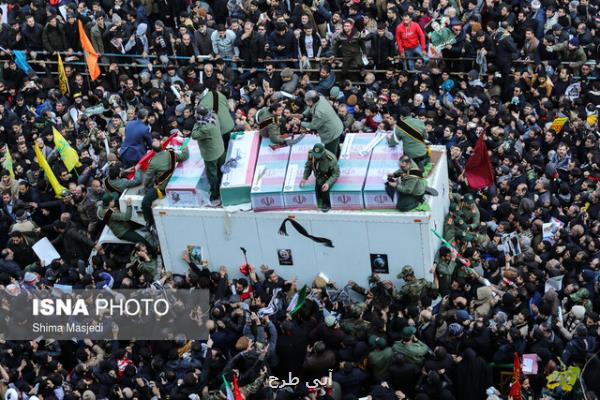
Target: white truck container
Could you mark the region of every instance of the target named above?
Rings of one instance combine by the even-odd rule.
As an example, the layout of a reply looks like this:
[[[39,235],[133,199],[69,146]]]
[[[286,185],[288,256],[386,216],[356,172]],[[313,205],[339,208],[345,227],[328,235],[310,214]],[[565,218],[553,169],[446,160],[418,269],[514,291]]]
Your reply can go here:
[[[439,192],[438,197],[427,197],[432,211],[403,213],[390,210],[330,211],[326,213],[316,210],[292,211],[230,211],[220,208],[178,208],[169,206],[166,201],[156,202],[153,210],[164,263],[167,270],[184,275],[189,268],[180,256],[188,246],[200,246],[204,257],[212,269],[217,269],[221,264],[227,266],[231,277],[241,277],[239,267],[245,262],[240,247],[247,249],[248,261],[257,267],[264,263],[287,279],[297,277],[300,284],[310,284],[320,272],[331,280],[344,285],[349,279],[365,285],[369,275],[374,271],[379,273],[383,279],[395,280],[404,265],[412,265],[415,269],[416,276],[431,279],[430,269],[440,242],[431,232],[432,228],[442,233],[444,221],[449,205],[449,187],[445,146],[432,146],[432,158],[434,167],[428,179],[429,185]],[[289,217],[295,219],[313,236],[329,238],[333,243],[333,249],[301,235],[288,223],[287,228],[288,236],[278,234],[282,222]]]

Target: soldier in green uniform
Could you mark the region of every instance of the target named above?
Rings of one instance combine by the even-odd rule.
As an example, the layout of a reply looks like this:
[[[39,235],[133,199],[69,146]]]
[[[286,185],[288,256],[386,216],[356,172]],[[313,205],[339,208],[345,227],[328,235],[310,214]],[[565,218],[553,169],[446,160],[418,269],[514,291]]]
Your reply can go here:
[[[455,203],[451,201],[449,208],[449,213],[445,216],[443,235],[444,239],[451,243],[455,240],[455,237],[458,230],[456,222],[459,218],[458,217],[459,206]]]
[[[314,174],[316,179],[316,188],[317,198],[321,198],[323,211],[329,210],[331,205],[329,195],[330,187],[336,182],[339,177],[340,172],[338,162],[335,156],[331,151],[327,150],[322,143],[317,143],[309,153],[305,167],[302,181],[300,182],[300,186],[304,186],[311,174]]]
[[[229,140],[229,133],[233,130],[235,123],[229,110],[228,100],[226,96],[216,90],[212,91],[205,89],[202,93],[199,105],[202,106],[216,114],[219,121],[221,132],[224,137],[223,139],[225,148],[227,148]]]
[[[405,283],[400,289],[399,293],[402,299],[403,299],[410,305],[417,305],[424,290],[432,290],[436,288],[431,283],[422,278],[417,279],[414,274],[413,266],[405,265],[398,276],[399,279],[403,279]]]
[[[192,131],[192,136],[198,143],[202,157],[204,161],[207,176],[210,186],[210,197],[211,205],[216,206],[220,204],[220,199],[219,189],[222,176],[221,167],[225,160],[225,149],[223,139],[220,128],[219,121],[214,113],[202,106],[196,107],[196,122]]]
[[[462,204],[460,208],[460,212],[463,219],[467,224],[468,229],[478,229],[480,222],[480,213],[476,203],[473,194],[468,193],[464,195]]]
[[[120,195],[127,189],[132,187],[139,186],[142,182],[142,177],[141,170],[136,167],[134,176],[131,180],[126,178],[122,176],[122,171],[119,165],[113,165],[109,167],[108,176],[104,180],[104,185],[107,192],[116,193]]]
[[[441,247],[439,250],[434,263],[434,275],[437,280],[440,293],[444,296],[448,294],[449,292],[453,276],[457,266],[456,257],[450,249],[446,247]]]
[[[422,121],[416,118],[408,117],[407,118],[399,119],[392,135],[389,140],[389,145],[394,146],[402,142],[404,154],[416,162],[426,175],[431,168],[429,164],[430,156],[430,152],[429,147],[426,141],[428,137],[425,125]]]
[[[422,367],[426,357],[431,351],[427,345],[419,340],[415,336],[416,328],[412,326],[407,326],[402,329],[401,335],[402,339],[394,343],[392,349],[395,354],[404,354],[406,361],[418,367]]]
[[[177,153],[172,149],[167,149],[163,150],[161,144],[161,138],[159,134],[153,134],[152,148],[156,154],[150,159],[146,177],[145,175],[144,185],[146,192],[142,201],[142,211],[148,228],[152,227],[154,221],[152,213],[152,203],[157,199],[163,197],[168,182],[171,177],[176,166],[177,162],[187,160],[189,156],[189,151],[186,146],[181,153]]]
[[[325,148],[337,157],[339,150],[340,137],[344,129],[343,123],[329,102],[323,97],[313,90],[309,90],[305,96],[305,101],[308,107],[303,113],[303,117],[310,120],[301,122],[301,126],[306,129],[316,132],[320,137],[321,142],[325,145]]]
[[[98,218],[103,221],[105,225],[109,227],[113,234],[120,239],[135,243],[144,243],[150,250],[152,247],[146,240],[146,239],[135,231],[137,225],[131,221],[132,211],[131,198],[127,199],[127,209],[125,213],[123,213],[115,206],[118,199],[118,194],[106,192],[103,196],[102,200],[102,204],[98,206],[97,211]]]
[[[427,209],[424,199],[427,189],[427,182],[422,176],[421,169],[411,169],[411,165],[415,165],[408,156],[403,156],[400,160],[400,170],[396,171],[393,175],[397,175],[399,179],[387,183],[398,192],[397,205],[397,210],[403,212],[419,209]]]
[[[286,135],[282,135],[280,127],[285,126],[283,114],[284,106],[280,103],[274,103],[269,106],[261,108],[256,115],[256,122],[258,123],[260,135],[263,137],[268,137],[273,144],[277,145],[286,143]]]

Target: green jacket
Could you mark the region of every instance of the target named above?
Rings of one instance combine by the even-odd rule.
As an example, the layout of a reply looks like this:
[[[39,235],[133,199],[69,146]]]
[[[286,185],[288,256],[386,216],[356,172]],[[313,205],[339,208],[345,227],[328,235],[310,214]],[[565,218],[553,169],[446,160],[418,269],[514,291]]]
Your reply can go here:
[[[396,127],[390,141],[392,145],[402,142],[404,154],[413,159],[423,157],[428,154],[428,147],[418,136],[426,140],[428,136],[423,122],[415,118],[409,117],[401,120]]]
[[[218,117],[219,122],[222,136],[229,133],[233,130],[235,124],[228,107],[228,100],[226,96],[221,93],[217,91],[213,92],[208,90],[207,93],[201,98],[200,105],[214,112]],[[213,98],[215,92],[218,97],[218,102],[216,106],[214,105]]]
[[[148,274],[155,278],[157,274],[158,270],[158,264],[156,259],[152,258],[148,261],[143,260],[138,257],[134,250],[130,258],[130,262],[136,264],[139,272],[143,274]]]
[[[136,169],[134,177],[130,180],[126,178],[109,179],[108,176],[104,181],[107,192],[117,193],[121,194],[127,189],[132,187],[139,186],[142,182],[142,175],[140,169]]]
[[[412,363],[418,367],[420,367],[424,364],[425,357],[430,350],[428,346],[422,342],[417,340],[409,343],[405,343],[402,341],[396,341],[392,348],[394,353],[398,353],[403,354],[408,362]]]
[[[336,157],[330,151],[326,150],[324,155],[319,159],[314,158],[312,150],[308,154],[308,158],[305,165],[303,178],[308,179],[312,173],[314,173],[318,186],[327,183],[330,187],[338,180],[340,173],[339,166]]]
[[[163,177],[164,173],[170,170],[171,164],[170,150],[162,150],[150,159],[144,185],[147,189],[153,186],[156,186],[156,180]],[[175,153],[175,158],[176,162],[184,161],[189,158],[189,151],[187,145],[181,153]],[[166,179],[162,179],[158,186],[163,193],[173,172],[172,170],[171,173]]]
[[[368,366],[372,373],[375,380],[379,382],[387,380],[390,365],[391,365],[394,353],[391,347],[387,347],[381,350],[377,349],[372,351],[368,354]]]
[[[310,122],[304,121],[300,124],[306,129],[311,130],[319,134],[322,143],[327,144],[340,137],[344,130],[344,126],[341,120],[329,102],[322,96],[320,96],[319,101],[303,113],[303,116],[312,117]]]
[[[277,144],[284,143],[286,140],[281,138],[281,117],[273,116],[268,107],[263,107],[257,112],[256,117],[259,126],[264,125],[263,127],[259,129],[260,134],[264,137],[268,137],[272,143]]]
[[[112,214],[110,218],[106,224],[117,238],[121,238],[126,232],[132,229],[130,222],[132,214],[132,206],[128,205],[125,213],[120,212],[118,209],[114,208],[112,210]],[[101,204],[97,209],[97,215],[100,220],[104,220],[106,214],[109,209],[108,207],[104,208]]]
[[[204,161],[213,161],[219,159],[223,154],[225,150],[218,119],[213,120],[215,121],[209,123],[201,122],[197,122],[194,126],[192,132],[192,138],[196,140],[200,149],[201,155]]]
[[[452,278],[456,269],[457,264],[456,260],[452,261],[442,260],[436,256],[436,263],[437,261],[436,271],[439,282],[439,286],[440,292],[444,295],[448,293],[452,282]]]
[[[460,213],[463,219],[467,224],[468,228],[473,229],[477,229],[480,224],[480,212],[477,206],[472,207],[466,206],[460,209]]]
[[[396,188],[397,192],[399,193],[397,201],[397,210],[404,212],[409,211],[415,208],[422,202],[427,186],[427,181],[420,177],[408,174],[402,176]]]

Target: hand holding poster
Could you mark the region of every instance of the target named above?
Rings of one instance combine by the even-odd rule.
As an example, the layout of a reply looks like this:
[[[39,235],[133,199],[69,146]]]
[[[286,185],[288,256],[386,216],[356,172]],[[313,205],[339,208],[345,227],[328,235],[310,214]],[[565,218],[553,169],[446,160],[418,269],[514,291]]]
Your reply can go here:
[[[49,240],[45,237],[34,244],[32,247],[33,250],[40,260],[43,266],[47,266],[51,264],[55,260],[60,258],[60,255]]]

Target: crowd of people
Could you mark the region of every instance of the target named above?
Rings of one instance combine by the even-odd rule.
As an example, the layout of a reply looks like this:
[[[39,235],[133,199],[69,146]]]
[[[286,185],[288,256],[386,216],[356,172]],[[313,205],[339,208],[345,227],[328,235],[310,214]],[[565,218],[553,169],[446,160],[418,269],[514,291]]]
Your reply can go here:
[[[503,2],[496,0],[346,0],[219,0],[209,1],[169,0],[8,0],[0,2],[0,148],[2,205],[0,213],[0,287],[14,297],[57,284],[80,288],[144,288],[156,281],[181,289],[200,288],[211,291],[207,341],[16,341],[0,340],[0,393],[7,400],[229,399],[227,387],[236,379],[243,399],[389,399],[448,400],[507,399],[510,385],[500,383],[498,366],[511,373],[516,353],[525,367],[523,354],[534,355],[513,385],[523,399],[597,399],[600,389],[597,377],[600,325],[600,156],[597,118],[600,96],[598,60],[600,19],[597,0],[531,0]],[[312,150],[334,160],[346,132],[392,131],[391,144],[403,142],[405,153],[399,172],[390,171],[391,186],[399,191],[399,210],[418,208],[425,194],[407,192],[406,181],[421,182],[428,170],[430,144],[446,145],[452,194],[443,234],[448,246],[441,247],[432,266],[405,266],[398,277],[370,275],[368,286],[327,282],[297,282],[265,266],[242,265],[245,278],[233,279],[225,266],[199,265],[183,253],[191,268],[186,276],[166,274],[153,235],[144,236],[131,221],[131,206],[119,210],[118,197],[126,188],[145,184],[144,215],[152,232],[152,204],[163,192],[175,162],[186,159],[188,150],[163,150],[165,138],[175,136],[197,140],[207,165],[212,206],[219,206],[218,187],[230,132],[257,129],[276,145],[290,145],[294,134],[309,131],[319,134],[324,145]],[[474,190],[464,169],[479,137],[483,136],[493,168],[494,182],[486,188]],[[102,74],[92,81],[83,58],[79,21],[99,57]],[[62,257],[47,265],[41,262],[30,246],[47,237]],[[56,143],[55,128],[78,154],[78,166],[68,168],[63,146]],[[105,225],[132,246],[97,244]],[[56,53],[62,54],[67,86],[56,75]],[[139,162],[149,149],[157,153],[143,174]],[[576,382],[563,379],[571,367],[579,368]],[[302,285],[308,284],[306,300],[297,304]],[[415,271],[430,270],[430,280],[415,276]],[[317,190],[326,193],[330,185],[323,177]],[[51,179],[40,159],[45,159],[56,179]],[[12,328],[0,321],[2,332]]]

